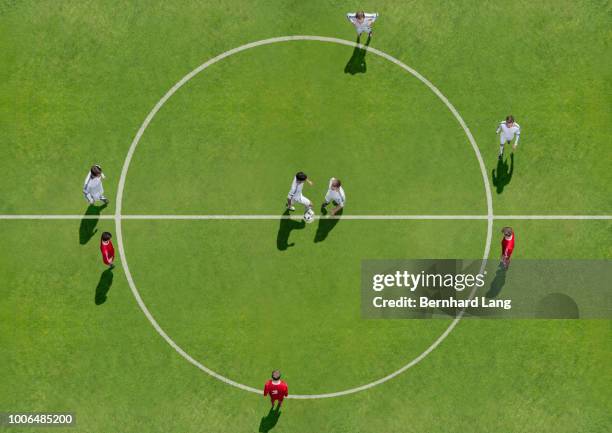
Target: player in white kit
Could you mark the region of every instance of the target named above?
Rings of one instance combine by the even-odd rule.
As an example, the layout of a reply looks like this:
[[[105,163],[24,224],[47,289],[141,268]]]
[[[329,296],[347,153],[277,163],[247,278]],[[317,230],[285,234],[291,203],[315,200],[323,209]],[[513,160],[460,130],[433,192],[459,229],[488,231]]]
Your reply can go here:
[[[287,201],[287,209],[291,211],[295,211],[294,203],[299,203],[305,206],[306,210],[312,209],[312,205],[311,201],[302,194],[302,190],[305,182],[312,186],[313,184],[308,178],[306,174],[302,172],[298,172],[295,176],[292,183],[291,188],[288,194]]]
[[[513,116],[507,116],[505,121],[500,122],[496,132],[500,137],[500,144],[499,159],[502,159],[505,144],[510,144],[511,140],[514,139],[513,152],[517,148],[520,136],[520,128],[519,124],[515,122]]]
[[[104,196],[104,191],[102,181],[105,177],[100,166],[98,165],[93,165],[90,170],[86,177],[83,188],[83,193],[86,199],[90,205],[94,205],[97,200],[101,201],[105,204],[108,204],[109,200]]]
[[[332,202],[337,206],[330,211],[332,216],[333,216],[344,207],[346,201],[346,197],[340,180],[333,177],[330,180],[328,190],[326,194],[324,203],[322,205],[322,209],[329,205],[330,202]]]
[[[354,26],[359,37],[363,33],[367,33],[370,38],[372,35],[372,27],[374,23],[378,17],[378,13],[366,13],[362,11],[360,11],[353,13],[347,13],[347,18]]]

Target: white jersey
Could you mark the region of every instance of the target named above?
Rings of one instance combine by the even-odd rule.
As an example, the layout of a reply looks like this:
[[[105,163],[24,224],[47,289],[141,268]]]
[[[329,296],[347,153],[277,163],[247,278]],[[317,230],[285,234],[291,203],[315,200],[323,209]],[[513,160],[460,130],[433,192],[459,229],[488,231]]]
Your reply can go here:
[[[368,33],[371,32],[371,27],[378,17],[378,13],[365,13],[364,19],[360,22],[356,17],[356,13],[347,13],[347,18],[355,27],[359,35],[364,32]]]
[[[291,187],[291,188],[288,194],[288,199],[291,199],[299,197],[302,195],[303,185],[304,187],[304,182],[298,182],[296,177],[294,177]]]
[[[92,177],[90,170],[87,175],[84,184],[83,188],[83,192],[85,196],[88,200],[100,200],[104,193],[102,181],[105,177],[103,173],[100,177]]]
[[[520,127],[518,123],[514,122],[512,126],[510,127],[507,126],[505,121],[501,121],[497,129],[496,133],[500,135],[500,142],[503,143],[510,141],[516,137],[515,144],[518,144],[519,139],[520,135]]]
[[[337,190],[332,189],[332,182],[336,179],[331,177],[329,184],[327,193],[325,197],[325,201],[328,202],[334,201],[338,205],[343,207],[346,201],[345,193],[341,185]]]

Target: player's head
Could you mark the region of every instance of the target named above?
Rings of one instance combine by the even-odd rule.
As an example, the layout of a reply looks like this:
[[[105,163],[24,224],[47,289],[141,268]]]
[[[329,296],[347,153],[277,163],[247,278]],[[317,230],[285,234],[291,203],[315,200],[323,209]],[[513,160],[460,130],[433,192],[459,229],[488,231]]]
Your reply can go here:
[[[272,380],[280,380],[281,376],[281,372],[278,370],[274,370],[271,376]]]
[[[302,182],[306,181],[307,177],[307,176],[303,171],[302,173],[301,171],[297,173],[296,176],[295,176],[298,182]]]
[[[502,232],[506,238],[510,238],[511,237],[513,233],[513,229],[512,228],[507,226],[502,229]]]
[[[112,236],[110,232],[103,232],[101,236],[102,241],[107,242],[111,240]]]
[[[93,177],[98,177],[102,174],[102,170],[100,166],[98,165],[93,165],[90,170],[92,178]]]
[[[359,20],[363,20],[365,17],[365,12],[363,11],[357,11],[356,14],[356,18]]]
[[[338,189],[341,185],[341,181],[339,179],[335,179],[332,181],[332,185],[331,185],[333,189]]]
[[[514,119],[513,115],[508,115],[505,121],[506,125],[510,126],[514,123]]]

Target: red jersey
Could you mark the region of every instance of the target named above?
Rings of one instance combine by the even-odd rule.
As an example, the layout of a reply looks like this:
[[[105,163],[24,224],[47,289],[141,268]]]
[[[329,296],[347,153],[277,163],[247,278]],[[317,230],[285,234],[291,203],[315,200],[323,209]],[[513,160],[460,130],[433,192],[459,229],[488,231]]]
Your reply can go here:
[[[515,244],[515,235],[513,231],[512,236],[509,240],[504,236],[501,243],[502,249],[502,255],[508,257],[510,257],[513,251]]]
[[[267,396],[269,394],[272,400],[278,400],[282,401],[286,397],[288,396],[288,386],[284,381],[280,381],[278,384],[274,384],[272,380],[268,380],[265,385],[264,390],[264,396]]]
[[[114,247],[111,240],[110,242],[110,239],[106,245],[102,240],[100,244],[100,248],[102,255],[103,261],[106,265],[110,265],[113,261],[115,254]]]

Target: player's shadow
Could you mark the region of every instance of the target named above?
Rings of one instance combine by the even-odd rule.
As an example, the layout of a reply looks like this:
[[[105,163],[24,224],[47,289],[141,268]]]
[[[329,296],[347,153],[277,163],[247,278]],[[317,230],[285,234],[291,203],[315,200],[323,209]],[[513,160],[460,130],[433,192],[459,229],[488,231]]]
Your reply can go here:
[[[259,431],[261,433],[267,433],[276,426],[281,415],[280,409],[277,405],[276,409],[271,408],[267,415],[262,418],[260,422]]]
[[[298,229],[302,229],[305,227],[305,223],[303,220],[299,222],[288,218],[290,214],[289,210],[286,210],[282,215],[280,221],[277,236],[277,250],[284,251],[291,247],[295,245],[295,242],[289,243],[289,239],[291,231]]]
[[[580,313],[578,305],[572,298],[567,295],[560,293],[551,293],[539,300],[536,306],[536,312],[535,314],[536,318],[547,319],[580,319]]]
[[[356,45],[353,52],[351,57],[344,68],[344,72],[349,74],[354,75],[358,73],[366,73],[367,67],[365,57],[366,57],[367,49],[357,46]],[[368,37],[365,46],[369,46],[371,39],[368,35]],[[356,42],[359,43],[360,38],[358,37]]]
[[[489,288],[489,289],[485,295],[485,297],[491,299],[496,298],[503,288],[506,282],[506,278],[507,270],[506,271],[501,263],[500,263],[495,276]]]
[[[112,285],[113,281],[113,276],[112,269],[110,268],[101,273],[100,279],[96,288],[94,301],[96,305],[100,305],[106,302],[107,295]]]
[[[343,212],[343,209],[340,209],[336,214],[337,218],[330,219],[324,218],[320,218],[318,224],[317,230],[315,235],[314,242],[317,243],[326,240],[329,234],[338,223]],[[321,213],[325,216],[327,212],[325,210],[325,209],[321,209]]]
[[[505,186],[509,184],[512,178],[514,169],[514,155],[513,152],[510,156],[510,166],[507,159],[499,159],[497,165],[496,169],[492,169],[492,180],[493,184],[496,188],[496,192],[500,194],[504,191]]]
[[[103,209],[108,205],[106,204],[101,206],[89,205],[83,217],[80,222],[79,233],[79,241],[81,245],[87,244],[97,231],[96,227],[98,223],[100,214]]]

